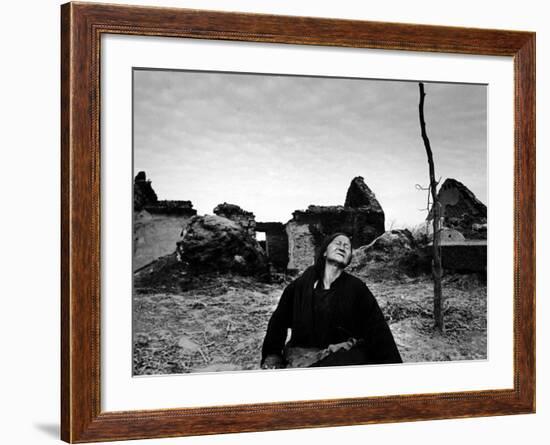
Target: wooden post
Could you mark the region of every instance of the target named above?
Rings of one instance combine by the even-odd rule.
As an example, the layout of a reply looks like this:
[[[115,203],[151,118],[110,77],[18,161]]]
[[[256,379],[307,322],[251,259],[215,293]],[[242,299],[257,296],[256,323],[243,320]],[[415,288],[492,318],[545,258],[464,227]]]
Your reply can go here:
[[[434,316],[435,326],[440,332],[444,332],[443,307],[443,301],[441,281],[442,273],[442,268],[440,250],[440,216],[441,210],[439,201],[437,195],[437,183],[435,179],[435,171],[432,152],[429,140],[426,131],[426,127],[424,117],[424,100],[425,96],[424,85],[421,81],[419,84],[420,94],[419,113],[421,132],[428,159],[430,179],[430,189],[433,203],[432,207],[433,225],[433,255],[432,274],[434,282]]]

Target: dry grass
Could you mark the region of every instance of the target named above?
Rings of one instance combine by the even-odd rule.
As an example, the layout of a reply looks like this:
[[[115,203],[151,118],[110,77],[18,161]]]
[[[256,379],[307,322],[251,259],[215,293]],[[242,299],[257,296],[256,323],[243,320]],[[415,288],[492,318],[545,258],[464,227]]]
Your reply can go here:
[[[134,299],[134,371],[136,375],[242,370],[259,369],[261,347],[269,318],[275,307],[286,283],[274,284],[260,283],[251,278],[224,276],[211,276],[201,280],[201,284],[179,289],[173,288],[156,291],[149,286],[137,287]],[[384,312],[405,362],[486,359],[486,284],[475,275],[450,275],[445,277],[443,287],[446,304],[446,332],[442,335],[432,330],[432,283],[429,277],[403,278],[374,282],[366,280]]]

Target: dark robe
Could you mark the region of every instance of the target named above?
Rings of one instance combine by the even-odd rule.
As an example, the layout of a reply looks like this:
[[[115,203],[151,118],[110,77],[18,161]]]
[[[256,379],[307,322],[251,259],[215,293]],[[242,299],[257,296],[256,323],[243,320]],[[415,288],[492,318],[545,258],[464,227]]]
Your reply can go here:
[[[358,342],[352,349],[338,351],[312,366],[326,366],[366,364],[402,363],[401,358],[392,334],[374,297],[364,282],[344,271],[331,285],[329,290],[313,289],[317,279],[314,267],[310,267],[299,277],[285,288],[278,305],[269,322],[262,349],[262,363],[268,355],[275,355],[282,358],[288,329],[292,330],[291,338],[286,347],[318,348],[323,349],[329,345],[348,341],[353,338]]]

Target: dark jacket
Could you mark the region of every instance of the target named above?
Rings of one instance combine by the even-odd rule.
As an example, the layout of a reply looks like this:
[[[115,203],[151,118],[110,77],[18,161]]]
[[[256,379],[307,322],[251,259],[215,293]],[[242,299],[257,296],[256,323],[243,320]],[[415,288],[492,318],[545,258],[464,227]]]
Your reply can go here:
[[[285,288],[278,305],[269,322],[262,349],[262,364],[267,355],[276,355],[282,357],[288,329],[292,329],[292,336],[287,346],[324,349],[330,344],[342,343],[354,337],[360,344],[349,351],[340,351],[324,360],[319,366],[330,366],[335,365],[401,363],[401,358],[391,332],[374,297],[363,281],[347,273],[343,272],[331,285],[330,308],[330,315],[328,319],[320,320],[315,315],[314,286],[316,276],[314,268],[310,267],[299,277]]]

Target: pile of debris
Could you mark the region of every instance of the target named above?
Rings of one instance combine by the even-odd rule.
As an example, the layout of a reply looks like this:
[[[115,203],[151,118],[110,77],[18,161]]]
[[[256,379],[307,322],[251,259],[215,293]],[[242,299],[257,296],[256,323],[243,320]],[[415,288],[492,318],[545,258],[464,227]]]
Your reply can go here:
[[[207,215],[203,216],[196,216],[189,220],[184,230],[182,240],[177,243],[177,256],[183,266],[197,273],[217,271],[222,272],[232,272],[244,275],[265,275],[268,271],[267,258],[255,238],[251,236],[248,230],[239,224],[227,218],[216,215]]]
[[[431,259],[422,247],[414,238],[411,232],[406,228],[387,231],[368,245],[360,247],[354,251],[352,261],[349,267],[350,272],[367,279],[375,281],[389,279],[398,279],[404,277],[416,277],[420,275],[429,273],[431,269]]]

